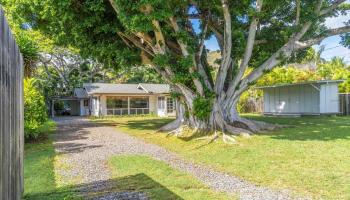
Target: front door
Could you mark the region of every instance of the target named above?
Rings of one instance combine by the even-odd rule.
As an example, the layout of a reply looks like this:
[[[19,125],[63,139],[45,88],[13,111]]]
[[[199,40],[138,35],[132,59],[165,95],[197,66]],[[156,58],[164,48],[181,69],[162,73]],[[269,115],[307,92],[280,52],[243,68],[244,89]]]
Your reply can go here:
[[[157,111],[157,115],[162,117],[165,116],[166,116],[166,100],[164,96],[160,96],[159,98],[158,96],[158,102]]]

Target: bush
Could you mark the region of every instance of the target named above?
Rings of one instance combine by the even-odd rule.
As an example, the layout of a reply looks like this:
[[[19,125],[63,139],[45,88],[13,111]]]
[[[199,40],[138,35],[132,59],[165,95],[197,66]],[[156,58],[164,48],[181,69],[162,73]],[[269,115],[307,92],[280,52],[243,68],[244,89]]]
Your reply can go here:
[[[205,120],[209,119],[212,109],[212,101],[211,99],[207,99],[202,97],[198,97],[194,99],[193,104],[193,109],[194,113],[193,114],[199,119],[204,121]]]
[[[24,134],[26,139],[37,139],[41,132],[42,134],[41,128],[48,120],[46,105],[44,99],[44,97],[40,91],[35,85],[35,79],[31,78],[29,78],[24,80]]]

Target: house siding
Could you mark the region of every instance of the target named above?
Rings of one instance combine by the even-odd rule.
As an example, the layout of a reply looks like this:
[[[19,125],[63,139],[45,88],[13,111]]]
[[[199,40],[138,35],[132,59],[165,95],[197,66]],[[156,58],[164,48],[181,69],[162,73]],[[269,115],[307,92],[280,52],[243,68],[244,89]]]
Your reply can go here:
[[[153,95],[149,97],[149,105],[150,113],[152,114],[156,114],[157,112],[157,99],[158,95]]]
[[[101,115],[105,116],[106,114],[107,116],[107,97],[106,95],[102,95],[101,94],[100,99]]]

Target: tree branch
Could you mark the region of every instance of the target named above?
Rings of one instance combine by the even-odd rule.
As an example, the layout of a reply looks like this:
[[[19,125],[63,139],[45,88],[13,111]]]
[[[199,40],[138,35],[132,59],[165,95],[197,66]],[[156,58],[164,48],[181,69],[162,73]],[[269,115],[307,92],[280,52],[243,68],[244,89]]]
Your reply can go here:
[[[148,47],[143,44],[142,43],[138,37],[124,34],[123,32],[119,32],[117,33],[122,39],[123,37],[123,41],[125,42],[129,41],[133,44],[138,48],[146,52],[150,55],[154,56],[155,54],[152,47]]]
[[[302,0],[296,0],[296,16],[295,25],[298,26],[300,22],[300,18],[301,6],[301,2],[300,1]]]
[[[196,71],[196,67],[194,67],[198,65],[195,64],[197,63],[195,59],[195,55],[190,55],[187,49],[187,45],[183,42],[181,40],[177,39],[177,41],[180,46],[182,53],[185,57],[191,56],[192,60],[194,66],[192,66],[191,65],[190,70],[189,68],[190,73],[194,73]],[[202,97],[204,94],[204,89],[201,83],[198,78],[193,78],[193,81],[195,85],[197,91]],[[169,19],[173,28],[175,32],[176,33],[178,33],[180,31],[180,27],[179,27],[175,18],[174,17],[170,17]]]
[[[201,34],[202,34],[201,37],[199,44],[198,58],[199,57],[203,56],[202,55],[203,49],[204,51],[204,46],[205,38],[207,33],[208,27],[208,22],[205,22],[204,28]]]
[[[342,34],[350,32],[350,26],[344,26],[346,27],[342,27],[334,29],[330,29],[326,31],[323,35],[315,38],[304,41],[296,42],[296,48],[299,49],[303,49],[309,47],[313,45],[318,44],[323,40],[328,37]]]
[[[319,14],[322,16],[323,15],[325,15],[331,12],[336,9],[339,5],[345,2],[347,0],[335,0],[332,5],[322,10],[321,10]]]
[[[251,58],[255,40],[257,28],[259,21],[260,20],[256,17],[254,17],[250,25],[245,52],[239,68],[239,72],[238,73],[234,79],[230,84],[228,91],[229,93],[234,91],[234,89],[240,81],[244,75],[245,72],[248,66],[248,64]],[[257,0],[256,5],[256,12],[259,13],[260,13],[262,8],[263,0]]]
[[[224,33],[224,39],[222,55],[222,59],[221,63],[216,80],[215,87],[215,91],[217,95],[221,95],[221,93],[223,90],[224,84],[226,77],[228,68],[232,62],[231,58],[232,38],[232,37],[231,16],[229,10],[229,8],[227,0],[221,0],[222,5],[225,24]]]
[[[238,86],[238,90],[236,92],[236,87],[234,88],[230,88],[230,91],[228,91],[228,94],[225,100],[224,106],[227,107],[237,98],[248,88],[251,83],[255,81],[263,75],[265,71],[271,70],[273,68],[282,62],[282,61],[281,57],[288,58],[292,55],[291,54],[295,51],[296,46],[296,42],[300,40],[309,29],[313,23],[310,21],[304,24],[299,32],[293,35],[286,44],[273,54],[261,65],[256,69],[250,73],[247,77],[243,78]]]

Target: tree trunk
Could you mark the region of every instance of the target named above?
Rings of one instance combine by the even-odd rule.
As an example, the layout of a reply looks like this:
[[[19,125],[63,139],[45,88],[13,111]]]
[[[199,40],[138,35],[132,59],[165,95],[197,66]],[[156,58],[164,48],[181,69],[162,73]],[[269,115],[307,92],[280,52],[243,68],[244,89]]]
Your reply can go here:
[[[179,99],[178,99],[175,101],[176,115],[177,118],[173,121],[163,126],[158,130],[160,131],[171,131],[175,130],[185,124],[185,108],[183,104],[182,103],[181,104]]]
[[[238,100],[234,102],[231,105],[230,109],[227,110],[229,111],[225,113],[225,116],[227,120],[232,126],[243,129],[248,130],[253,133],[257,133],[266,130],[273,130],[279,127],[277,125],[269,124],[264,122],[246,119],[241,117],[238,112],[237,109]]]
[[[222,103],[217,99],[212,106],[212,111],[208,120],[201,120],[196,117],[192,110],[187,110],[188,115],[185,116],[186,111],[184,103],[186,104],[186,108],[193,104],[192,102],[188,103],[185,101],[177,101],[177,118],[173,121],[165,125],[158,130],[161,131],[173,131],[180,130],[182,126],[187,126],[192,129],[196,132],[207,132],[208,134],[213,133],[219,132],[233,134],[231,135],[252,134],[258,131],[257,128],[253,128],[255,124],[246,119],[240,118],[237,112],[233,112],[235,113],[228,118],[227,113],[222,111]],[[246,126],[244,126],[237,121],[246,124]],[[232,121],[228,119],[236,119]]]
[[[189,105],[193,105],[193,102],[180,101],[176,101],[177,111],[177,118],[172,122],[161,127],[158,131],[172,131],[176,130],[179,135],[182,130],[181,127],[186,126],[190,127],[195,132],[206,132],[209,134],[213,133],[217,134],[217,132],[226,133],[233,135],[250,135],[266,130],[272,130],[278,128],[279,126],[258,121],[251,120],[241,117],[236,109],[237,105],[237,101],[233,103],[230,109],[226,109],[226,110],[222,108],[223,103],[217,98],[212,105],[212,111],[208,120],[201,120],[197,118],[191,109],[187,110],[188,115],[185,117],[186,109],[184,108],[189,108]]]

